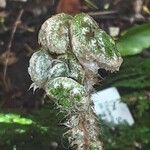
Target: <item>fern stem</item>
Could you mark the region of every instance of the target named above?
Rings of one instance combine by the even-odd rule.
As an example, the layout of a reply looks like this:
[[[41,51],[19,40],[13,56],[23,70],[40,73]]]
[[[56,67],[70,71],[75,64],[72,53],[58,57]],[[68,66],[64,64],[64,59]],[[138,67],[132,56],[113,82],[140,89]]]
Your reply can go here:
[[[98,137],[99,135],[99,130],[97,126],[97,122],[96,117],[91,106],[90,107],[91,101],[90,96],[88,96],[84,98],[83,101],[84,104],[79,108],[78,109],[76,114],[71,114],[69,119],[67,123],[70,127],[70,129],[68,132],[69,141],[71,144],[71,146],[76,146],[76,150],[102,150],[102,144],[99,139]]]

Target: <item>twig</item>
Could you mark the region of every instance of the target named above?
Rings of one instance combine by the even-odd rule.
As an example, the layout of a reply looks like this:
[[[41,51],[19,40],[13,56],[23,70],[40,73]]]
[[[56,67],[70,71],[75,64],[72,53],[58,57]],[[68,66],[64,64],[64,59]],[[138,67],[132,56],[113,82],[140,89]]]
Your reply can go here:
[[[141,16],[141,13],[143,2],[142,0],[136,0],[134,3],[134,11],[136,16]]]
[[[136,22],[150,22],[150,19],[148,18],[143,18],[145,17],[141,18],[137,18],[134,16],[127,17],[125,16],[120,16],[117,11],[104,11],[100,12],[88,12],[87,14],[91,16],[96,19],[106,20],[109,19],[109,20],[112,19],[110,20],[119,19],[123,21],[126,21],[131,23]]]
[[[20,20],[22,16],[24,10],[22,9],[21,9],[14,24],[13,27],[10,37],[7,48],[6,49],[7,52],[9,53],[11,50],[12,42],[17,28],[19,23],[20,23]],[[6,78],[7,69],[8,65],[8,56],[6,56],[6,59],[4,69],[3,71],[4,75],[4,82]]]
[[[99,16],[108,15],[117,14],[119,12],[115,11],[100,11],[98,12],[89,12],[86,14],[93,16],[94,17],[95,16]]]
[[[34,53],[34,51],[26,42],[24,45],[28,53],[27,54],[28,58],[29,57]]]

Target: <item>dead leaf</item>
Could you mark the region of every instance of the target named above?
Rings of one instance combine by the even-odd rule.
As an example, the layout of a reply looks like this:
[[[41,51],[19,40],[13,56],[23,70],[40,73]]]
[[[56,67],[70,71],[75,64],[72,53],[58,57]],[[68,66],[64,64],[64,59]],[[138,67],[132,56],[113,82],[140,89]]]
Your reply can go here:
[[[7,17],[8,16],[8,12],[4,11],[1,11],[0,13],[0,17],[3,18]]]
[[[82,1],[80,0],[60,0],[58,4],[56,9],[56,13],[63,13],[61,12],[66,13],[67,13],[71,15],[74,15],[84,10],[85,8],[86,10],[86,8]]]
[[[0,0],[0,6],[1,8],[5,8],[6,6],[6,0]]]
[[[15,53],[8,51],[4,52],[0,57],[0,63],[1,65],[5,65],[7,63],[8,66],[15,64],[18,60],[18,59],[15,54]]]

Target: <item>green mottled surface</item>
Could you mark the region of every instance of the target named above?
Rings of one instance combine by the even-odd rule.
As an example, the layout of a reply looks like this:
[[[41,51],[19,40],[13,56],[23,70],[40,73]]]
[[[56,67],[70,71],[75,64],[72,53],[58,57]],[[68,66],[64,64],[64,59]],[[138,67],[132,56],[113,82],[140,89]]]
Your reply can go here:
[[[51,17],[43,24],[39,32],[39,42],[43,48],[48,50],[47,55],[51,55],[52,59],[47,58],[43,61],[43,53],[42,56],[42,60],[38,55],[37,59],[33,59],[30,63],[29,72],[35,69],[39,71],[34,72],[39,74],[36,79],[34,73],[30,73],[31,77],[35,83],[35,85],[40,85],[37,81],[41,80],[42,74],[44,78],[44,83],[42,80],[43,87],[49,97],[53,98],[58,108],[70,114],[67,124],[70,128],[68,134],[70,131],[69,140],[72,146],[77,145],[77,150],[83,150],[85,146],[83,145],[87,144],[88,149],[95,150],[97,149],[102,150],[102,144],[98,137],[97,127],[96,123],[96,119],[91,105],[91,101],[89,97],[90,93],[93,89],[93,85],[97,82],[98,70],[99,68],[103,68],[110,71],[117,71],[122,63],[122,59],[119,55],[114,42],[112,38],[99,28],[98,24],[89,15],[82,13],[75,16],[74,18],[68,15],[62,13]],[[45,62],[51,61],[51,66],[48,66]],[[85,136],[88,136],[86,141]]]
[[[96,67],[97,68],[103,68],[107,70],[115,71],[119,68],[122,61],[121,57],[119,56],[119,52],[117,51],[115,43],[112,38],[108,35],[104,31],[100,29],[95,21],[89,16],[85,14],[79,14],[74,17],[72,22],[71,23],[71,30],[73,51],[76,56],[82,64],[86,66],[86,65],[89,60],[91,64],[92,62]]]
[[[48,54],[47,52],[42,49],[42,50],[35,52],[32,56],[30,60],[28,71],[32,80],[36,85],[36,86],[40,87],[40,88],[44,86],[46,82],[48,77],[49,69],[50,68],[52,67],[52,59]]]
[[[71,78],[63,77],[60,77],[53,79],[48,82],[46,86],[46,91],[47,95],[56,99],[57,101],[55,102],[59,105],[57,106],[60,107],[63,109],[71,109],[78,105],[84,96],[86,96],[86,91],[84,87],[72,79]]]
[[[42,26],[39,32],[39,42],[42,46],[47,48],[48,49],[50,53],[60,54],[64,54],[70,52],[77,57],[77,58],[84,67],[89,69],[90,71],[90,63],[91,65],[92,63],[95,68],[94,72],[99,68],[103,68],[107,70],[115,71],[118,70],[122,62],[122,60],[116,48],[115,42],[113,40],[105,31],[101,30],[96,22],[93,18],[86,14],[82,13],[75,16],[74,18],[68,15],[62,13],[54,16],[48,19]],[[88,63],[89,60],[89,65]]]
[[[63,13],[61,14],[60,14],[53,16],[45,21],[42,26],[39,32],[38,40],[41,45],[49,50],[50,53],[62,54],[66,53],[67,50],[69,45],[69,22],[72,18],[71,16]]]

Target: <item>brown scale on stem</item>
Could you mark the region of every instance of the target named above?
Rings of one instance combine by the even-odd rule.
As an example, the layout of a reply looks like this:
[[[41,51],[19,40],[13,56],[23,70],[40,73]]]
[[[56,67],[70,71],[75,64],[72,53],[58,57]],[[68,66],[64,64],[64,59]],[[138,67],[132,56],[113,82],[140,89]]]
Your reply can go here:
[[[89,148],[89,143],[88,132],[86,128],[86,121],[83,115],[81,115],[79,119],[79,125],[84,134],[84,150],[88,150]]]

